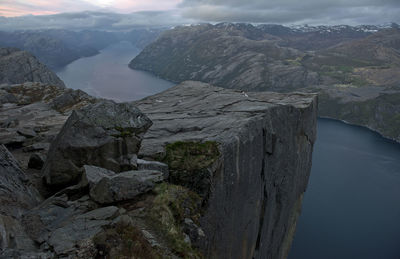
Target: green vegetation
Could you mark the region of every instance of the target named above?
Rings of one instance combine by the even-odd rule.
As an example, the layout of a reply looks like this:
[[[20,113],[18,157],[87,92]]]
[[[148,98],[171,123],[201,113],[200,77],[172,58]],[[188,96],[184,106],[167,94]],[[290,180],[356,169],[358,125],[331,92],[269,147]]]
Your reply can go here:
[[[206,142],[178,142],[170,144],[166,146],[166,154],[163,162],[167,163],[169,167],[170,173],[169,179],[171,183],[181,185],[186,187],[200,195],[205,201],[208,196],[213,174],[209,169],[219,158],[220,154],[217,143],[213,141],[208,141]]]
[[[182,186],[174,185],[166,183],[160,183],[155,189],[156,195],[150,207],[149,205],[149,223],[160,230],[161,234],[168,243],[168,247],[172,249],[174,253],[184,258],[202,258],[201,253],[193,248],[190,244],[184,241],[185,237],[180,226],[185,218],[189,218],[198,223],[200,215],[201,198],[195,193]]]
[[[177,142],[170,144],[166,145],[166,155],[164,161],[168,164],[170,169],[174,170],[185,171],[191,171],[205,168],[209,166],[215,162],[218,158],[220,154],[218,148],[218,144],[213,141],[208,141],[203,143],[201,142]]]
[[[301,60],[302,62],[302,57],[298,57],[295,59],[287,59],[283,62],[285,63],[283,64],[296,66],[300,66],[302,65]]]
[[[159,252],[151,246],[145,238],[140,230],[133,226],[128,225],[124,225],[119,223],[115,227],[107,229],[99,234],[94,238],[94,243],[99,251],[102,251],[104,258],[124,258],[159,259],[163,258]]]

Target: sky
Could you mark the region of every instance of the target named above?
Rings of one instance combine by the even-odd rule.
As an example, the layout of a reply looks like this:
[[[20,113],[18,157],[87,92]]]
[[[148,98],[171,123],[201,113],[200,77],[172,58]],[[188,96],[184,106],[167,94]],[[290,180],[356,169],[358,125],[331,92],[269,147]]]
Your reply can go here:
[[[104,27],[117,29],[135,25],[172,25],[186,23],[209,22],[236,22],[319,25],[324,24],[347,24],[351,25],[364,24],[379,24],[391,22],[400,23],[400,0],[140,0],[8,0],[0,0],[0,29],[58,28],[64,26],[71,28],[83,27],[92,28]]]

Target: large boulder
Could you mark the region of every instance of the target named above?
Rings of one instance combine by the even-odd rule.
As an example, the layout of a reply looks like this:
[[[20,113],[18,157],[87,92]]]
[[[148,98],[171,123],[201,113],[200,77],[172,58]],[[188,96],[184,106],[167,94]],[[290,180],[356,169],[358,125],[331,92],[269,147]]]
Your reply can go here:
[[[141,142],[143,135],[152,124],[152,123],[141,111],[131,104],[127,103],[117,103],[110,101],[103,101],[88,106],[78,111],[73,111],[50,148],[48,158],[43,168],[43,174],[47,184],[60,186],[72,184],[78,181],[83,170],[83,165],[92,165],[97,166],[118,172],[136,169],[136,161]]]

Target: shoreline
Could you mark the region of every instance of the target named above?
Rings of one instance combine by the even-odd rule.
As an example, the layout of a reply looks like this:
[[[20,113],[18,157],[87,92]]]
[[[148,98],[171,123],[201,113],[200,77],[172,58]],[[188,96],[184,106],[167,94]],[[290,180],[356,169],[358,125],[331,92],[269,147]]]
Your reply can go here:
[[[374,129],[364,125],[354,124],[350,122],[343,120],[331,117],[325,116],[317,116],[318,119],[323,119],[337,121],[341,122],[347,125],[363,128],[373,132],[377,134],[384,139],[394,143],[400,145],[400,141],[384,135],[377,130]]]

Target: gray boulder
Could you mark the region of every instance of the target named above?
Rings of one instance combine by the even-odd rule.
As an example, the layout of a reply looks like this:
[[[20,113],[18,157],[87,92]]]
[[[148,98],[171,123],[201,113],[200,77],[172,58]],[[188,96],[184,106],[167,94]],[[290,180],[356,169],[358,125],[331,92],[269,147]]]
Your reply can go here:
[[[73,111],[50,148],[49,152],[49,156],[43,168],[43,173],[46,183],[50,185],[67,185],[78,181],[83,169],[83,165],[92,165],[97,166],[118,172],[136,169],[136,161],[141,142],[143,135],[153,123],[139,110],[131,104],[125,103],[117,103],[110,101],[103,101],[98,103],[88,106],[78,111]]]
[[[84,168],[84,172],[82,176],[82,186],[85,186],[89,185],[89,187],[92,187],[99,182],[104,178],[110,178],[115,175],[115,172],[102,168],[94,166],[85,165]]]
[[[103,178],[96,184],[90,189],[90,195],[92,199],[99,203],[106,204],[120,201],[133,199],[135,197],[140,194],[145,193],[153,189],[156,183],[163,181],[163,175],[161,172],[148,170],[144,170],[142,171],[129,171],[121,173],[111,177],[107,176]]]

